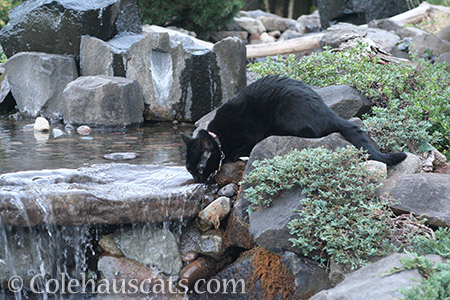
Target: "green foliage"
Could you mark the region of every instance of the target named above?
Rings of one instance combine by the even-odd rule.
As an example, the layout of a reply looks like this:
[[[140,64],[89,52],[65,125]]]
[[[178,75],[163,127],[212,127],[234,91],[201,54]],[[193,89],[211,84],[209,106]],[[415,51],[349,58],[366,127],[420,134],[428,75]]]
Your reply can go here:
[[[164,1],[158,0],[154,1],[144,0],[138,0],[141,16],[144,23],[159,25],[176,25],[191,30],[204,32],[205,31],[216,30],[223,26],[228,21],[238,12],[242,6],[242,0],[187,0]]]
[[[429,134],[432,124],[427,121],[420,121],[410,118],[403,114],[396,113],[399,109],[399,101],[393,100],[389,108],[383,108],[373,107],[373,115],[369,116],[364,122],[365,126],[369,129],[371,135],[376,137],[377,142],[381,149],[390,152],[397,152],[406,151],[414,153],[419,153],[432,150],[429,144],[439,141],[440,137],[439,132],[433,132],[433,136]]]
[[[411,242],[411,246],[414,252],[420,255],[433,254],[437,254],[445,258],[450,258],[450,228],[439,228],[435,233],[435,239],[426,238],[425,236],[416,236],[412,238]]]
[[[450,73],[445,70],[446,64],[432,64],[422,59],[417,60],[417,65],[396,64],[392,63],[386,64],[380,64],[378,58],[370,58],[364,54],[365,45],[359,44],[357,47],[339,52],[332,52],[329,48],[320,53],[316,53],[297,61],[295,56],[270,58],[267,61],[249,65],[249,69],[261,75],[282,74],[303,81],[308,84],[322,87],[335,84],[352,86],[361,92],[373,102],[377,107],[389,107],[395,99],[397,107],[388,111],[398,116],[392,116],[393,120],[409,119],[427,127],[427,132],[429,136],[435,131],[444,137],[434,146],[445,153],[449,149],[450,123]],[[428,126],[421,121],[428,121],[433,126]],[[416,141],[422,145],[426,140]],[[401,143],[408,144],[408,140]]]
[[[22,2],[24,2],[20,0],[0,0],[0,28],[2,28],[6,25],[9,20],[8,15],[10,10]]]
[[[285,189],[290,189],[297,184],[303,187],[303,192],[307,197],[301,201],[303,208],[298,219],[291,221],[289,225],[290,232],[295,236],[291,241],[307,255],[313,253],[321,253],[313,258],[322,262],[326,256],[330,256],[339,263],[347,265],[353,268],[363,265],[368,257],[383,255],[394,248],[389,241],[390,227],[389,222],[391,214],[387,209],[387,204],[375,196],[375,190],[378,185],[372,173],[371,175],[361,162],[367,155],[353,147],[349,147],[331,151],[323,148],[295,150],[286,155],[254,163],[254,169],[244,178],[243,183],[253,186],[245,190],[245,195],[254,206],[253,210],[270,205],[272,198]]]

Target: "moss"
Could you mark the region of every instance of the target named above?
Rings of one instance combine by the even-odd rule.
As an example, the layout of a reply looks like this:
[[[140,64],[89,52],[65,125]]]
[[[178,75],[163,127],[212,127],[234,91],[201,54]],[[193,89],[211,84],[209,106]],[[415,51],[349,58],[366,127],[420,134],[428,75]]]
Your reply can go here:
[[[261,285],[264,291],[264,299],[269,300],[273,299],[277,296],[281,296],[282,299],[291,299],[294,294],[294,278],[291,272],[283,265],[281,256],[274,254],[263,248],[257,247],[259,248],[255,248],[252,263],[254,269],[253,274],[253,281],[261,280]]]

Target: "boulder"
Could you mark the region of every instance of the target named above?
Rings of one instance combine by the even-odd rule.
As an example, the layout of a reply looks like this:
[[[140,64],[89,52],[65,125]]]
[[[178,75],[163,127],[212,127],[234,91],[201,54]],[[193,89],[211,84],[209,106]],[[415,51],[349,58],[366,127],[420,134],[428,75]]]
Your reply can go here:
[[[144,109],[144,100],[139,85],[136,81],[120,77],[102,76],[83,76],[72,82],[67,85],[63,92],[62,98],[65,104],[64,113],[64,122],[71,124],[85,124],[101,126],[124,126],[141,122]]]
[[[205,42],[200,43],[195,39],[187,35],[167,30],[167,32],[149,32],[145,35],[123,34],[106,43],[95,38],[89,37],[83,37],[82,41],[81,62],[81,70],[83,75],[106,75],[123,76],[137,81],[142,89],[146,108],[143,116],[148,120],[159,121],[196,121],[202,116],[216,107],[245,87],[246,77],[246,49],[244,43],[236,38],[227,38],[208,48],[204,47]],[[153,26],[147,31],[154,30],[163,31],[159,28]]]
[[[190,184],[192,177],[184,167],[163,167],[148,165],[110,164],[103,164],[77,169],[64,169],[20,172],[0,175],[0,215],[4,224],[20,226],[33,226],[41,224],[75,225],[98,224],[160,223],[165,221],[194,218],[200,210],[207,191],[198,184]]]
[[[400,163],[394,166],[390,166],[387,171],[388,178],[389,177],[393,177],[400,176],[408,174],[420,173],[422,170],[422,163],[421,159],[417,156],[413,154],[410,153],[406,153],[407,155],[406,159]]]
[[[321,27],[320,17],[319,14],[318,10],[315,10],[314,13],[308,15],[304,15],[300,16],[297,20],[296,29],[299,33],[305,33],[316,32],[320,31]]]
[[[114,234],[114,239],[115,243],[125,257],[141,263],[142,264],[151,267],[155,267],[160,271],[168,275],[178,275],[182,267],[182,263],[177,241],[173,233],[169,230],[159,228],[155,226],[141,225],[136,225],[131,228],[117,230]]]
[[[322,47],[327,46],[334,48],[338,48],[342,43],[352,39],[361,38],[367,38],[373,41],[382,47],[385,51],[390,52],[395,48],[400,41],[399,36],[391,32],[390,32],[376,28],[369,28],[359,27],[355,25],[347,23],[339,23],[328,28],[325,32],[320,42]]]
[[[341,283],[335,287],[328,290],[321,291],[309,300],[350,300],[371,299],[375,300],[398,299],[404,299],[400,289],[407,289],[419,283],[416,282],[422,279],[422,277],[417,269],[400,271],[391,275],[387,275],[397,268],[403,268],[401,260],[411,258],[411,255],[403,254],[393,254],[376,262],[361,268],[347,275]]]
[[[442,40],[444,40],[450,42],[450,25],[445,27],[437,34],[437,37],[441,39]]]
[[[250,34],[256,33],[260,34],[266,31],[266,29],[261,21],[252,18],[246,17],[237,17],[233,18],[234,22],[240,26]]]
[[[9,23],[0,31],[0,42],[7,56],[10,57],[17,53],[29,51],[50,53],[55,54],[66,54],[78,57],[80,46],[80,39],[82,35],[89,35],[94,36],[103,40],[107,40],[111,38],[114,32],[115,22],[119,13],[119,5],[121,1],[113,0],[76,1],[66,0],[40,0],[38,1],[28,1],[24,2],[12,10],[9,15],[10,19]]]
[[[273,17],[261,16],[257,18],[264,26],[267,32],[268,31],[273,31],[277,30],[281,32],[285,31],[288,28],[283,18],[279,17]]]
[[[366,24],[372,20],[379,19],[388,18],[406,11],[409,10],[408,1],[388,0],[370,0],[366,1],[356,0],[317,0],[317,7],[319,11],[322,28],[325,29],[338,22],[345,22],[357,25]]]
[[[349,86],[343,85],[334,85],[314,90],[322,97],[322,98],[327,105],[338,115],[342,118],[347,119],[354,117],[360,117],[364,114],[370,111],[371,106],[371,102],[366,98],[361,93],[354,89]]]
[[[415,52],[419,55],[424,55],[427,49],[431,50],[432,54],[438,56],[442,54],[450,51],[450,42],[442,40],[435,36],[427,33],[428,34],[424,34],[418,35],[412,38],[410,46],[411,51]]]
[[[438,56],[438,61],[440,62],[444,62],[448,64],[449,66],[445,69],[450,72],[450,52],[446,52]]]
[[[192,226],[185,229],[182,234],[180,238],[180,250],[183,257],[185,257],[187,253],[194,253],[212,257],[212,258],[219,259],[224,252],[222,235],[220,231],[216,230],[211,230],[205,233],[202,232],[195,227]]]
[[[142,23],[139,14],[139,9],[137,1],[133,0],[120,0],[119,13],[118,17],[115,23],[115,33],[118,34],[127,32],[136,33],[142,33]]]
[[[404,27],[400,25],[396,22],[390,19],[386,18],[386,19],[373,20],[368,23],[368,27],[372,28],[376,28],[392,32],[399,36],[402,39],[409,37],[413,37],[420,34],[425,33],[425,32],[417,28],[411,27]]]
[[[10,58],[6,64],[6,71],[8,75],[8,80],[11,87],[11,91],[17,104],[19,111],[25,115],[33,117],[41,116],[52,119],[62,119],[64,104],[62,100],[62,93],[67,84],[79,77],[74,59],[68,56],[35,52],[23,52],[17,54]]]
[[[388,178],[384,182],[383,186],[378,189],[379,196],[391,199],[395,203],[391,206],[396,213],[413,213],[426,218],[428,224],[435,226],[441,226],[450,227],[450,175],[430,173],[420,173]]]

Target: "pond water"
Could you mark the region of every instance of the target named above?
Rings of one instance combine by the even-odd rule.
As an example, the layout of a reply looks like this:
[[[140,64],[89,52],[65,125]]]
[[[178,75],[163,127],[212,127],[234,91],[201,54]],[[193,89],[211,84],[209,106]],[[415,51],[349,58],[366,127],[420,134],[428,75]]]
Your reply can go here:
[[[65,168],[77,168],[92,164],[115,162],[105,158],[105,155],[116,153],[136,153],[136,158],[124,161],[115,161],[136,164],[173,165],[178,166],[184,165],[184,152],[180,134],[186,134],[191,135],[194,128],[192,124],[183,124],[175,125],[171,123],[146,123],[142,126],[137,128],[100,130],[95,130],[86,136],[80,135],[74,130],[69,134],[65,134],[56,138],[49,134],[34,132],[32,126],[27,126],[34,123],[34,119],[26,118],[17,120],[9,119],[7,115],[0,115],[0,174],[20,171]],[[52,127],[64,131],[64,123],[52,124]]]

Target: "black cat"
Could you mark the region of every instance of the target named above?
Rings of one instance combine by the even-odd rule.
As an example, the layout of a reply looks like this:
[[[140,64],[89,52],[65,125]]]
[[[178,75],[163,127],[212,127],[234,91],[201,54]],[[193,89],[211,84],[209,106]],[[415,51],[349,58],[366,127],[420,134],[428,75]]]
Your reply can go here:
[[[235,96],[219,107],[214,118],[209,124],[207,130],[201,130],[195,138],[191,138],[185,135],[181,136],[187,147],[186,168],[193,176],[196,182],[205,182],[212,173],[219,169],[222,162],[236,161],[240,156],[248,156],[255,145],[265,138],[272,135],[285,136],[296,136],[308,138],[319,138],[338,131],[351,143],[356,147],[366,149],[372,159],[391,165],[397,164],[407,158],[405,153],[384,154],[375,149],[370,143],[368,138],[358,126],[336,115],[323,101],[319,95],[304,83],[285,77],[269,76],[258,80],[245,88]]]

